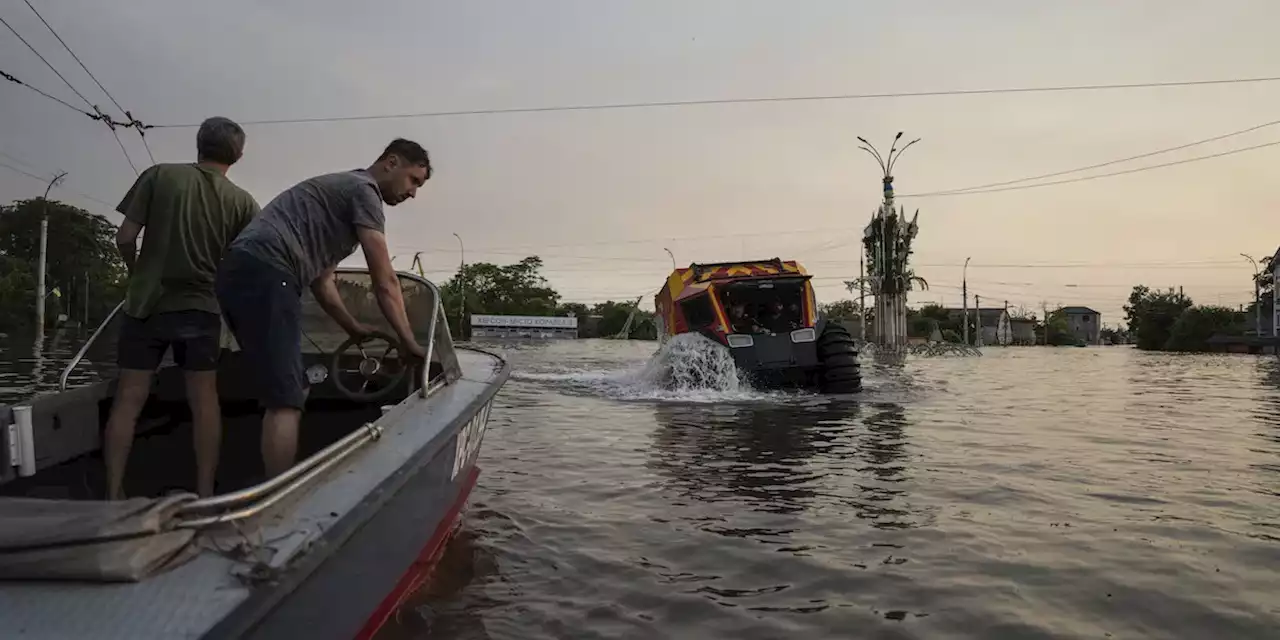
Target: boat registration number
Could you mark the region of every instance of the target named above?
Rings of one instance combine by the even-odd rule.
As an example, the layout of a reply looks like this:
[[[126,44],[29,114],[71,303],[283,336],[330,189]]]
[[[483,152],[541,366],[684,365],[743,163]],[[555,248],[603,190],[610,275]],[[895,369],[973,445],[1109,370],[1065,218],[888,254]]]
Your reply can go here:
[[[471,465],[478,454],[487,424],[491,403],[487,403],[457,434],[455,457],[451,477],[451,482],[464,469]]]

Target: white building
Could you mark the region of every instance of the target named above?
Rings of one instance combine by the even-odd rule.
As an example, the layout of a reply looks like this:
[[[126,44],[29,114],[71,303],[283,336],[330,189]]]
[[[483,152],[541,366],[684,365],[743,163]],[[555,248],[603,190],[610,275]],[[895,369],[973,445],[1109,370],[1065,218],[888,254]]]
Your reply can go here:
[[[471,338],[522,338],[545,339],[578,339],[578,317],[522,316],[490,315],[474,314],[470,317]]]

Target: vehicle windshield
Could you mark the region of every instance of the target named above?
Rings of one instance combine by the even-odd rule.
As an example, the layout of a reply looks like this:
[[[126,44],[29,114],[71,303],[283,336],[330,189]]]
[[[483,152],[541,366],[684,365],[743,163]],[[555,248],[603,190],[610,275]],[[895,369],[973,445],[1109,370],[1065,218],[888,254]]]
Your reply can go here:
[[[721,302],[735,333],[783,333],[804,327],[803,301],[805,292],[803,279],[771,279],[733,283],[721,288]]]

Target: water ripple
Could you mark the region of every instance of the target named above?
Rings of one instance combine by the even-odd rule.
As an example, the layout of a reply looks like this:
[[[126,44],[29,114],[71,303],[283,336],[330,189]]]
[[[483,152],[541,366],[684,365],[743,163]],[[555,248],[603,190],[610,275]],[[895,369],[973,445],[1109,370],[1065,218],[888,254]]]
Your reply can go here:
[[[848,400],[749,389],[675,390],[638,386],[655,345],[616,341],[566,341],[507,349],[518,372],[497,399],[481,456],[483,471],[462,531],[451,543],[434,580],[399,611],[383,638],[1035,638],[1274,638],[1280,619],[1280,382],[1280,362],[1274,358],[1140,353],[1131,349],[989,349],[983,358],[912,359],[901,364],[867,363],[865,393]]]

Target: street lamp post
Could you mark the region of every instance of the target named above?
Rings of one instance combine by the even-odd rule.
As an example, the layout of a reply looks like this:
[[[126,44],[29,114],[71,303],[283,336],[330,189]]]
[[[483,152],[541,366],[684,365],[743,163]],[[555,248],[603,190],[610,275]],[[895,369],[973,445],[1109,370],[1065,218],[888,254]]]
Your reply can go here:
[[[678,267],[674,255],[669,248],[664,247],[663,250],[668,254],[671,259],[673,267],[673,271],[678,269]]]
[[[36,334],[38,342],[43,340],[45,324],[45,309],[47,266],[48,216],[48,196],[51,190],[61,182],[66,176],[67,172],[60,172],[49,182],[41,202],[39,245],[39,260],[37,268],[36,315]]]
[[[458,241],[460,246],[459,288],[460,292],[459,319],[459,334],[465,340],[467,336],[465,325],[465,293],[466,289],[465,268],[465,248],[462,238],[456,232],[452,234]]]
[[[1261,336],[1261,316],[1260,293],[1259,279],[1260,273],[1257,261],[1247,254],[1241,253],[1240,255],[1250,261],[1254,268],[1254,274],[1253,279],[1255,294],[1255,335]]]

